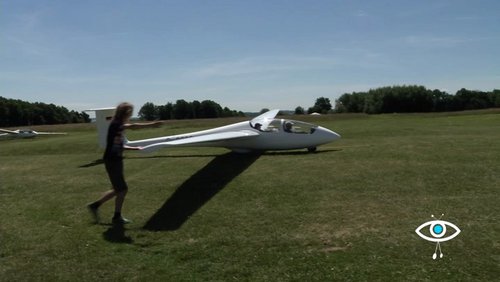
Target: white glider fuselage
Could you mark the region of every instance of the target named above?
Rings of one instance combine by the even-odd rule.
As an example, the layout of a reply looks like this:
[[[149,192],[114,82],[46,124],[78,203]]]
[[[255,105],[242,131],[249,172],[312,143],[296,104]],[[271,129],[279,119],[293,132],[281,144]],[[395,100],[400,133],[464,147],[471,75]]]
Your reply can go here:
[[[212,129],[189,133],[127,142],[127,146],[137,146],[144,147],[143,151],[151,151],[155,150],[159,147],[184,146],[223,147],[238,152],[258,151],[269,150],[285,150],[305,148],[310,148],[334,141],[341,137],[336,133],[323,127],[296,121],[281,119],[274,119],[266,130],[259,130],[253,127],[249,121],[245,121]],[[222,136],[226,133],[231,133],[238,132],[248,137],[244,138],[238,137],[211,141],[209,140],[203,141],[203,136],[209,136],[213,135]],[[284,130],[284,124],[288,122],[292,122],[295,127],[288,131]],[[190,140],[190,142],[182,142],[181,140]],[[198,143],[196,139],[200,139]]]

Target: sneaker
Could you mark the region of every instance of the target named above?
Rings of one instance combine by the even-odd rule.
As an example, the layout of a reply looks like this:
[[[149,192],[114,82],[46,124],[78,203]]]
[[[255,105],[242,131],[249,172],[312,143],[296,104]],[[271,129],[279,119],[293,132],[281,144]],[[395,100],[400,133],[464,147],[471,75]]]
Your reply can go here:
[[[118,218],[113,218],[112,221],[113,224],[119,224],[121,225],[131,223],[131,221],[123,217],[116,217]]]
[[[95,223],[99,223],[98,206],[94,204],[96,203],[90,203],[92,204],[88,204],[87,207],[91,214],[93,218]]]

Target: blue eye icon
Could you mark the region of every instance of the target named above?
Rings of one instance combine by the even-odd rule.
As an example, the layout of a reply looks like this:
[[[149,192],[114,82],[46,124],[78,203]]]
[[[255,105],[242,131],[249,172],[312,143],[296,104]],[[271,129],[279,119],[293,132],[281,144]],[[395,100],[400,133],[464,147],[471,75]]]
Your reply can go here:
[[[418,236],[425,240],[438,243],[436,245],[435,251],[433,255],[433,259],[437,259],[437,251],[439,248],[440,255],[438,256],[442,259],[443,255],[441,248],[440,243],[450,240],[458,236],[461,231],[456,225],[450,222],[441,220],[441,217],[445,214],[442,214],[440,219],[429,221],[422,224],[415,230]],[[422,231],[427,226],[429,226],[429,230],[430,236],[423,234]],[[447,236],[445,236],[451,228],[455,230],[454,234]],[[430,215],[434,218],[434,215]]]

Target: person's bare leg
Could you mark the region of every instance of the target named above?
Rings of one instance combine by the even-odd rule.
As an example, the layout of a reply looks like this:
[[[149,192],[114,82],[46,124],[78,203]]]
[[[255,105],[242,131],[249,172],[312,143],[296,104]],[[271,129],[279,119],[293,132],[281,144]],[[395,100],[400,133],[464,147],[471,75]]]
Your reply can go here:
[[[95,222],[98,223],[99,221],[99,217],[98,210],[101,205],[111,199],[117,195],[115,194],[117,194],[115,190],[109,190],[98,200],[88,205],[87,206],[93,217]]]
[[[101,205],[111,199],[117,195],[116,191],[114,190],[110,190],[106,192],[105,193],[97,202]]]

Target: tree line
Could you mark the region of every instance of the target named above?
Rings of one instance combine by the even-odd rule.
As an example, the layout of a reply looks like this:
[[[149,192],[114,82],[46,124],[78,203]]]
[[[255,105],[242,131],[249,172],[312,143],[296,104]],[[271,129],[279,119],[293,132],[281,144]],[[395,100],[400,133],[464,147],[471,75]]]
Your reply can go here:
[[[295,108],[294,114],[298,115],[307,114],[305,113],[311,114],[313,113],[326,114],[330,112],[332,108],[332,106],[329,98],[324,97],[320,97],[316,99],[315,104],[307,109],[307,113],[303,107],[299,106]]]
[[[158,119],[162,120],[177,119],[186,119],[209,118],[244,116],[244,112],[232,110],[227,107],[224,108],[217,103],[211,100],[197,101],[197,100],[190,102],[180,99],[173,103],[169,102],[164,105],[156,105],[150,102],[144,104],[139,111],[139,118],[146,120],[154,120]]]
[[[423,86],[412,85],[392,86],[372,89],[367,92],[358,92],[346,93],[340,96],[335,102],[335,107],[334,112],[339,113],[364,113],[373,114],[386,113],[431,112],[458,111],[500,107],[500,90],[496,89],[489,92],[470,90],[463,88],[457,91],[455,95],[451,95],[446,92],[435,89],[433,90],[428,89]]]
[[[457,111],[500,107],[500,89],[487,92],[474,90],[460,89],[453,95],[437,89],[431,90],[423,86],[411,85],[390,86],[373,89],[366,92],[359,92],[345,93],[335,100],[335,106],[333,110],[329,99],[324,97],[317,98],[315,104],[306,110],[300,106],[295,109],[295,114],[310,114],[315,112],[324,114],[332,112],[339,113],[360,113],[377,114],[381,113],[430,112]],[[18,100],[5,98],[0,96],[0,126],[4,127],[34,125],[75,123],[90,122],[90,116],[84,112],[69,111],[66,107],[38,102],[34,103]],[[210,118],[245,116],[243,112],[223,107],[211,100],[189,102],[181,99],[173,103],[169,102],[164,105],[156,105],[150,102],[144,104],[139,111],[139,118],[146,120],[156,120]]]
[[[0,96],[0,126],[4,127],[37,125],[54,124],[79,123],[90,122],[90,116],[84,112],[69,111],[67,108],[61,106],[57,106],[53,104],[47,104],[38,102],[32,103],[20,100],[4,98]]]

